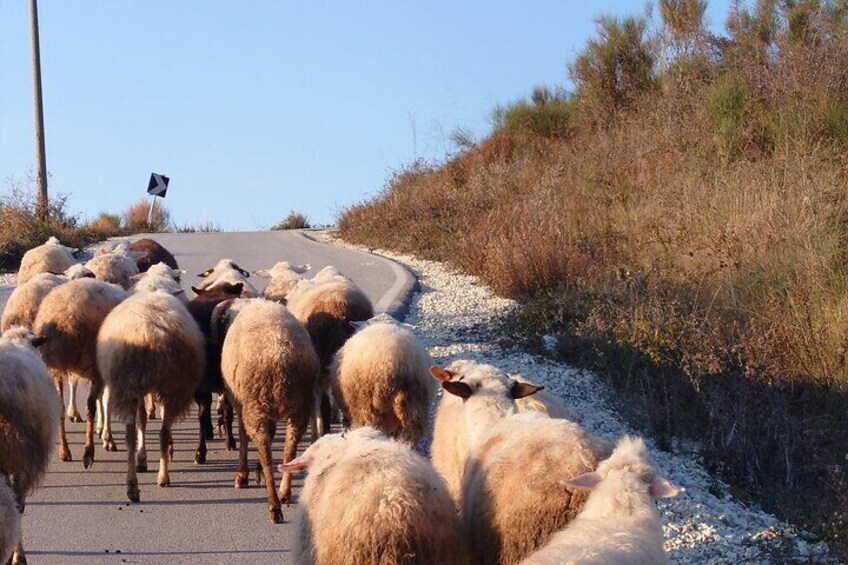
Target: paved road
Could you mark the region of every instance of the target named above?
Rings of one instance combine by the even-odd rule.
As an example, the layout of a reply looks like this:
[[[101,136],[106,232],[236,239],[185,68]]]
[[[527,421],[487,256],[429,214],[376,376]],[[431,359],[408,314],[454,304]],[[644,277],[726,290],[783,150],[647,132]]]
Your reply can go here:
[[[293,505],[283,508],[285,524],[272,525],[268,518],[264,485],[258,488],[252,475],[250,488],[237,490],[232,487],[236,468],[236,452],[227,452],[221,439],[209,442],[208,464],[201,466],[192,464],[198,426],[193,415],[176,427],[174,438],[176,450],[169,489],[156,486],[158,463],[158,421],[148,426],[149,473],[139,475],[142,503],[130,505],[125,497],[125,456],[122,425],[114,428],[121,452],[107,453],[98,445],[94,467],[84,471],[81,461],[84,424],[68,424],[69,438],[75,462],[65,463],[54,459],[45,482],[29,500],[24,521],[25,544],[31,565],[151,563],[188,564],[272,564],[291,563]],[[398,311],[414,282],[405,270],[395,264],[375,256],[319,244],[293,232],[206,234],[158,234],[154,237],[174,253],[182,268],[189,270],[184,283],[187,287],[199,280],[194,276],[222,257],[234,258],[244,268],[252,270],[271,266],[278,260],[312,263],[314,270],[332,263],[357,282],[381,310]],[[281,461],[283,433],[274,444],[275,462]],[[303,482],[298,478],[295,483],[295,499]],[[251,462],[256,461],[256,453],[251,449]]]

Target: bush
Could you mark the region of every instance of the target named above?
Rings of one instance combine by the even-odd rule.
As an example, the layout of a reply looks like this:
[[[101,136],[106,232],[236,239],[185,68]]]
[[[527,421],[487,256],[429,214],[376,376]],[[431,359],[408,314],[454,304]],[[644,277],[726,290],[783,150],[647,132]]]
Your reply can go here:
[[[200,222],[193,224],[185,223],[181,225],[175,225],[174,229],[176,233],[212,233],[221,232],[222,228],[218,224],[211,221],[207,221],[205,222]]]
[[[307,217],[303,214],[292,211],[281,221],[270,229],[275,230],[307,229],[312,227]]]
[[[546,95],[536,96],[532,104],[524,101],[520,101],[506,108],[497,108],[494,113],[495,130],[498,134],[517,136],[529,135],[550,139],[559,139],[568,137],[574,130],[574,112],[573,105],[563,97]]]
[[[80,228],[81,233],[85,234],[87,238],[94,240],[102,240],[121,235],[124,233],[120,216],[116,214],[110,214],[106,212],[101,212],[98,217],[82,225]]]
[[[160,198],[158,200],[149,225],[147,220],[151,203],[146,199],[141,199],[127,208],[123,215],[124,228],[129,233],[158,232],[167,231],[170,221],[170,214]]]

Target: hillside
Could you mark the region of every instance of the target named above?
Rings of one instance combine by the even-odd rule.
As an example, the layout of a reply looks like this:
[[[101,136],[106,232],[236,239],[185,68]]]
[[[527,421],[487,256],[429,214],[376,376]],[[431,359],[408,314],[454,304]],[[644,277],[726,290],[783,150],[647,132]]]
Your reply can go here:
[[[814,0],[761,1],[729,13],[726,36],[708,34],[703,23],[704,1],[664,0],[658,4],[661,25],[654,29],[641,17],[599,17],[597,34],[570,65],[571,93],[554,87],[537,87],[530,98],[495,110],[493,132],[477,144],[464,139],[461,152],[443,164],[416,163],[393,177],[379,196],[346,210],[339,221],[345,240],[445,261],[483,280],[499,293],[526,305],[503,320],[502,334],[542,352],[542,335],[556,335],[555,357],[596,370],[612,384],[631,421],[666,447],[681,439],[697,439],[707,465],[744,498],[750,498],[824,538],[844,557],[848,420],[846,357],[848,350],[848,191],[848,5]]]

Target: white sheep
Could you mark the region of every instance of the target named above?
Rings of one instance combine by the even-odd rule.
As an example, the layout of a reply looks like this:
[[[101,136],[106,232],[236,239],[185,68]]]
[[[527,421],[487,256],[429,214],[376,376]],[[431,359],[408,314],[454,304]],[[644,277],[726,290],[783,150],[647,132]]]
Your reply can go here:
[[[15,326],[4,332],[0,338],[0,455],[0,482],[8,481],[13,490],[17,507],[23,512],[26,498],[40,482],[46,472],[55,443],[56,433],[61,419],[61,404],[46,367],[35,351],[35,347],[43,346],[45,338],[36,335],[26,328]],[[16,546],[14,563],[25,563],[23,550],[19,542]],[[0,523],[8,523],[5,519],[0,519]]]
[[[250,276],[250,272],[242,268],[230,259],[220,259],[216,265],[197,275],[205,279],[195,286],[200,290],[210,290],[223,284],[232,285],[242,284],[242,297],[247,298],[253,298],[258,297],[262,294],[247,280]]]
[[[433,465],[443,477],[455,502],[459,505],[460,491],[465,463],[469,450],[469,445],[464,422],[462,398],[449,394],[442,394],[437,407],[433,428],[433,439],[430,449]],[[438,380],[476,379],[489,378],[500,379],[505,384],[516,381],[536,386],[521,376],[508,374],[495,367],[466,360],[459,360],[453,362],[444,369],[433,368],[430,373]],[[518,412],[536,411],[554,418],[574,419],[572,415],[559,398],[541,388],[531,395],[515,400],[515,406]]]
[[[266,269],[254,271],[257,276],[270,279],[262,294],[264,298],[285,304],[286,296],[295,286],[303,278],[303,274],[307,272],[312,266],[308,264],[298,265],[294,265],[286,261],[276,263],[271,269]]]
[[[4,564],[9,563],[15,550],[19,547],[21,540],[21,515],[19,511],[18,506],[11,488],[4,480],[0,480],[0,563]]]
[[[47,338],[47,342],[41,349],[41,354],[61,394],[63,394],[63,383],[71,374],[86,379],[91,383],[87,404],[87,415],[86,440],[83,461],[86,468],[90,467],[94,460],[94,436],[96,404],[102,390],[102,382],[96,361],[96,337],[102,323],[108,313],[130,294],[117,285],[89,278],[84,278],[66,283],[57,287],[45,297],[37,314],[33,329],[36,334]],[[63,461],[71,461],[72,457],[67,442],[64,417],[60,421],[60,456]],[[115,445],[112,441],[106,449],[115,450]]]
[[[435,390],[434,382],[429,376],[430,357],[426,349],[407,324],[401,324],[385,313],[364,322],[351,322],[360,329],[338,350],[329,371],[329,382],[333,398],[353,427],[369,426],[415,445],[427,431],[429,409],[433,401]]]
[[[164,263],[157,263],[149,268],[146,272],[137,275],[131,289],[135,292],[146,292],[163,291],[177,297],[185,303],[188,303],[188,298],[182,288],[180,282],[180,277],[182,271],[171,268]]]
[[[375,563],[388,564],[409,563],[438,565],[467,564],[468,558],[456,513],[443,481],[425,459],[410,449],[407,444],[389,438],[373,428],[364,427],[342,434],[326,435],[309,447],[300,457],[281,467],[286,472],[308,469],[295,520],[295,563],[322,565]]]
[[[164,414],[159,436],[160,442],[160,464],[158,482],[160,486],[170,486],[168,462],[173,450],[171,428],[174,421],[188,411],[204,371],[205,355],[204,337],[185,305],[175,297],[163,291],[136,293],[114,308],[106,317],[97,336],[97,366],[104,383],[109,390],[111,408],[126,422],[127,460],[127,497],[137,503],[140,497],[136,470],[147,470],[146,446],[144,440],[146,421],[145,395],[155,394],[163,404]]]
[[[582,511],[565,529],[554,535],[546,545],[523,561],[521,565],[558,565],[566,563],[605,565],[660,565],[669,563],[663,544],[662,524],[655,503],[657,499],[677,496],[683,490],[658,475],[650,459],[643,440],[635,437],[624,437],[618,443],[611,456],[599,464],[597,471],[583,474],[567,481],[572,487],[591,491]]]
[[[506,377],[489,367],[479,366],[463,375],[462,380],[443,380],[442,385],[445,391],[463,399],[462,411],[469,451],[465,464],[460,496],[463,527],[467,536],[473,561],[483,563],[515,563],[545,543],[553,533],[563,528],[580,510],[587,495],[557,479],[562,473],[574,476],[594,469],[600,459],[610,451],[606,442],[592,436],[570,420],[551,418],[539,412],[518,413],[515,400],[535,394],[540,387]]]
[[[62,245],[56,237],[50,237],[45,243],[27,251],[22,257],[21,264],[17,277],[17,284],[23,284],[37,274],[46,272],[56,274],[64,272],[75,263],[73,254],[76,249]]]
[[[85,266],[100,280],[118,285],[125,289],[129,289],[132,285],[134,276],[139,273],[136,260],[146,256],[146,252],[140,252],[130,251],[127,244],[119,244],[113,249],[103,248],[88,261]]]
[[[239,488],[247,485],[249,471],[247,462],[248,436],[256,443],[268,495],[270,517],[273,523],[282,523],[281,501],[287,501],[291,495],[291,473],[284,473],[279,493],[275,492],[271,450],[276,423],[284,418],[288,419],[283,461],[287,462],[294,458],[298,444],[308,424],[310,415],[310,401],[319,369],[318,359],[307,332],[294,316],[281,304],[263,299],[237,299],[217,304],[212,317],[212,342],[221,343],[220,332],[224,334],[221,355],[221,372],[229,394],[238,415],[239,429],[239,466],[234,485]]]

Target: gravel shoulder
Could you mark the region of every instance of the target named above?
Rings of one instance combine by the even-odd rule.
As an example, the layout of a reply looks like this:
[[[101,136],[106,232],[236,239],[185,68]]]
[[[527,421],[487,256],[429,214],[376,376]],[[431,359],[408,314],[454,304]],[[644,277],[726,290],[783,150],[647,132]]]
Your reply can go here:
[[[445,364],[456,358],[467,358],[492,363],[512,373],[520,374],[560,395],[579,417],[579,423],[597,435],[613,439],[635,431],[616,412],[611,401],[613,391],[595,374],[497,344],[491,331],[495,321],[520,305],[499,297],[473,277],[455,272],[443,264],[381,250],[367,249],[403,264],[419,278],[420,292],[412,301],[406,321],[414,325],[437,363]],[[662,474],[687,490],[681,497],[659,503],[666,540],[665,546],[673,563],[698,563],[721,564],[730,563],[830,563],[827,547],[770,514],[734,499],[726,486],[711,476],[704,468],[696,451],[662,452],[649,440],[652,455]],[[363,248],[345,243],[326,232],[312,232],[316,240],[356,249]]]

